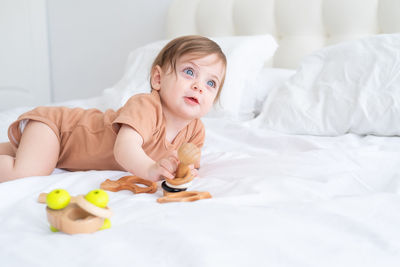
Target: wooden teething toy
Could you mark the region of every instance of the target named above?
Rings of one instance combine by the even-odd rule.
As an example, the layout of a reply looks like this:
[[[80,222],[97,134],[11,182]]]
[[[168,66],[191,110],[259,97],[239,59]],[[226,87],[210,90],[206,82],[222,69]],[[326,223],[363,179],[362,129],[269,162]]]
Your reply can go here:
[[[178,149],[178,157],[180,162],[177,168],[176,174],[176,178],[172,179],[166,178],[161,185],[165,196],[156,200],[160,203],[175,202],[185,202],[194,201],[211,197],[210,193],[206,192],[190,191],[186,191],[191,182],[194,178],[189,167],[189,166],[200,160],[201,151],[197,146],[191,143],[185,143]],[[136,194],[143,193],[155,193],[157,190],[157,183],[135,176],[125,176],[115,181],[108,179],[100,184],[100,188],[106,190],[116,192],[122,190],[129,190]],[[145,185],[140,187],[138,184]]]
[[[101,183],[100,188],[106,190],[116,192],[122,190],[129,190],[136,194],[143,193],[155,193],[157,190],[157,183],[147,180],[141,178],[136,176],[125,176],[115,181],[108,179],[105,181]],[[145,187],[137,185],[140,184],[145,185]]]
[[[177,186],[188,183],[193,180],[193,177],[190,170],[189,165],[193,164],[200,160],[201,152],[199,148],[195,145],[191,143],[185,143],[178,149],[178,157],[180,162],[177,168],[176,174],[176,178],[172,179],[166,178],[165,180],[169,185],[173,185]]]
[[[208,192],[190,191],[186,191],[191,182],[194,178],[189,167],[189,165],[193,164],[200,160],[201,151],[197,146],[191,143],[185,143],[179,148],[178,152],[178,156],[180,163],[178,166],[176,173],[176,178],[172,179],[166,178],[162,185],[164,197],[157,199],[158,203],[179,202],[187,202],[196,201],[202,199],[211,198],[211,194]]]
[[[160,203],[177,202],[187,202],[198,201],[196,200],[211,198],[211,194],[209,192],[189,191],[181,191],[183,192],[174,193],[170,193],[165,196],[158,199],[156,200]]]
[[[41,203],[47,203],[46,211],[47,213],[47,218],[51,226],[52,231],[61,231],[68,234],[91,233],[102,229],[110,228],[110,223],[109,219],[112,215],[110,208],[106,207],[108,200],[108,196],[105,191],[98,189],[90,191],[86,196],[80,195],[72,198],[67,191],[62,189],[56,189],[48,193],[40,193],[38,200]]]

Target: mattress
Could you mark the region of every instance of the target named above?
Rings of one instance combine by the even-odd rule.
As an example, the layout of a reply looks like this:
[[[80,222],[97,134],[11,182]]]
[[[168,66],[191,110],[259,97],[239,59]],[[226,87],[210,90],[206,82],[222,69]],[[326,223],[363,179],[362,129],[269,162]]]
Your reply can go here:
[[[50,231],[46,215],[45,205],[38,203],[37,199],[40,193],[59,188],[65,189],[72,195],[84,194],[97,187],[106,179],[116,180],[128,173],[119,171],[100,171],[70,172],[58,169],[50,176],[24,178],[0,184],[0,257],[2,266],[223,266],[398,266],[400,259],[400,196],[400,137],[364,136],[349,134],[333,137],[322,137],[306,135],[289,135],[255,127],[248,121],[242,122],[216,118],[205,118],[206,138],[198,178],[194,180],[190,190],[209,191],[213,198],[194,202],[161,204],[156,201],[162,195],[160,187],[155,194],[134,194],[130,191],[108,192],[110,198],[109,205],[114,214],[111,220],[112,228],[89,234],[70,235],[63,233]],[[0,112],[0,141],[7,141],[6,132],[9,123],[28,107]],[[80,100],[75,103],[84,106],[86,102]]]

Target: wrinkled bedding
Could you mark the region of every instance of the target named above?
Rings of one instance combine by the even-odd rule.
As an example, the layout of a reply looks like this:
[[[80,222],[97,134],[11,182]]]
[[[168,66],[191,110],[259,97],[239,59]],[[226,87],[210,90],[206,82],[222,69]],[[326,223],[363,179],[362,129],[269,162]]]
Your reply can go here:
[[[65,188],[72,195],[84,194],[97,187],[106,179],[116,179],[128,173],[115,171],[70,172],[58,170],[48,177],[30,177],[0,184],[0,261],[3,266],[259,266],[398,266],[400,259],[400,137],[359,136],[351,134],[334,137],[323,137],[282,134],[264,129],[253,128],[250,123],[208,118],[203,120],[208,132],[201,163],[200,177],[194,181],[190,190],[209,191],[213,198],[190,203],[174,203],[160,204],[155,201],[162,194],[160,189],[154,194],[134,194],[128,191],[109,192],[110,199],[109,206],[114,212],[111,228],[91,234],[70,235],[51,232],[46,218],[45,205],[38,203],[37,198],[41,192],[48,192],[56,188]],[[14,110],[8,110],[0,113],[0,141],[7,141],[6,128],[25,108]]]

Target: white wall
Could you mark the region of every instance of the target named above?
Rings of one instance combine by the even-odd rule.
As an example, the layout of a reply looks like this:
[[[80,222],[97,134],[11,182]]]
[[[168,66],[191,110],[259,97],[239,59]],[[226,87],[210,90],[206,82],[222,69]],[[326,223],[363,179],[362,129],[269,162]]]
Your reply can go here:
[[[47,0],[50,53],[51,85],[53,94],[52,98],[53,102],[89,97],[101,94],[102,90],[115,84],[122,75],[129,51],[146,43],[165,38],[166,34],[165,24],[168,6],[172,0]]]
[[[51,98],[49,55],[47,32],[46,0],[0,0],[0,110],[24,105],[33,106],[41,105],[49,103]]]

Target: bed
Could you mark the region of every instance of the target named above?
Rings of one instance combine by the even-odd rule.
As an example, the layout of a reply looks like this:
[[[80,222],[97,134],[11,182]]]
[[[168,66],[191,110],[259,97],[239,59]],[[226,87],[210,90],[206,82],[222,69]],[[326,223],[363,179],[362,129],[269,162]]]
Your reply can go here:
[[[37,202],[38,194],[62,187],[73,195],[85,194],[107,179],[116,180],[128,173],[117,171],[69,172],[57,169],[51,176],[25,178],[0,184],[0,261],[2,266],[290,266],[398,266],[400,261],[400,138],[398,94],[400,83],[399,48],[400,8],[398,1],[380,0],[312,0],[192,1],[176,0],[171,2],[167,23],[168,38],[186,34],[200,34],[209,36],[221,44],[228,57],[229,72],[219,107],[214,108],[203,121],[207,130],[198,179],[194,180],[190,190],[209,191],[213,198],[194,202],[158,204],[156,200],[162,195],[160,188],[155,194],[134,194],[128,191],[109,192],[109,205],[114,213],[111,228],[91,234],[70,235],[50,232],[44,205]],[[132,94],[148,90],[148,73],[135,71],[149,65],[154,55],[166,41],[162,40],[134,50],[128,58],[126,72],[119,82],[98,97],[56,104],[102,109],[119,107]],[[0,112],[0,142],[7,141],[6,128],[17,116],[31,107],[24,107]]]

